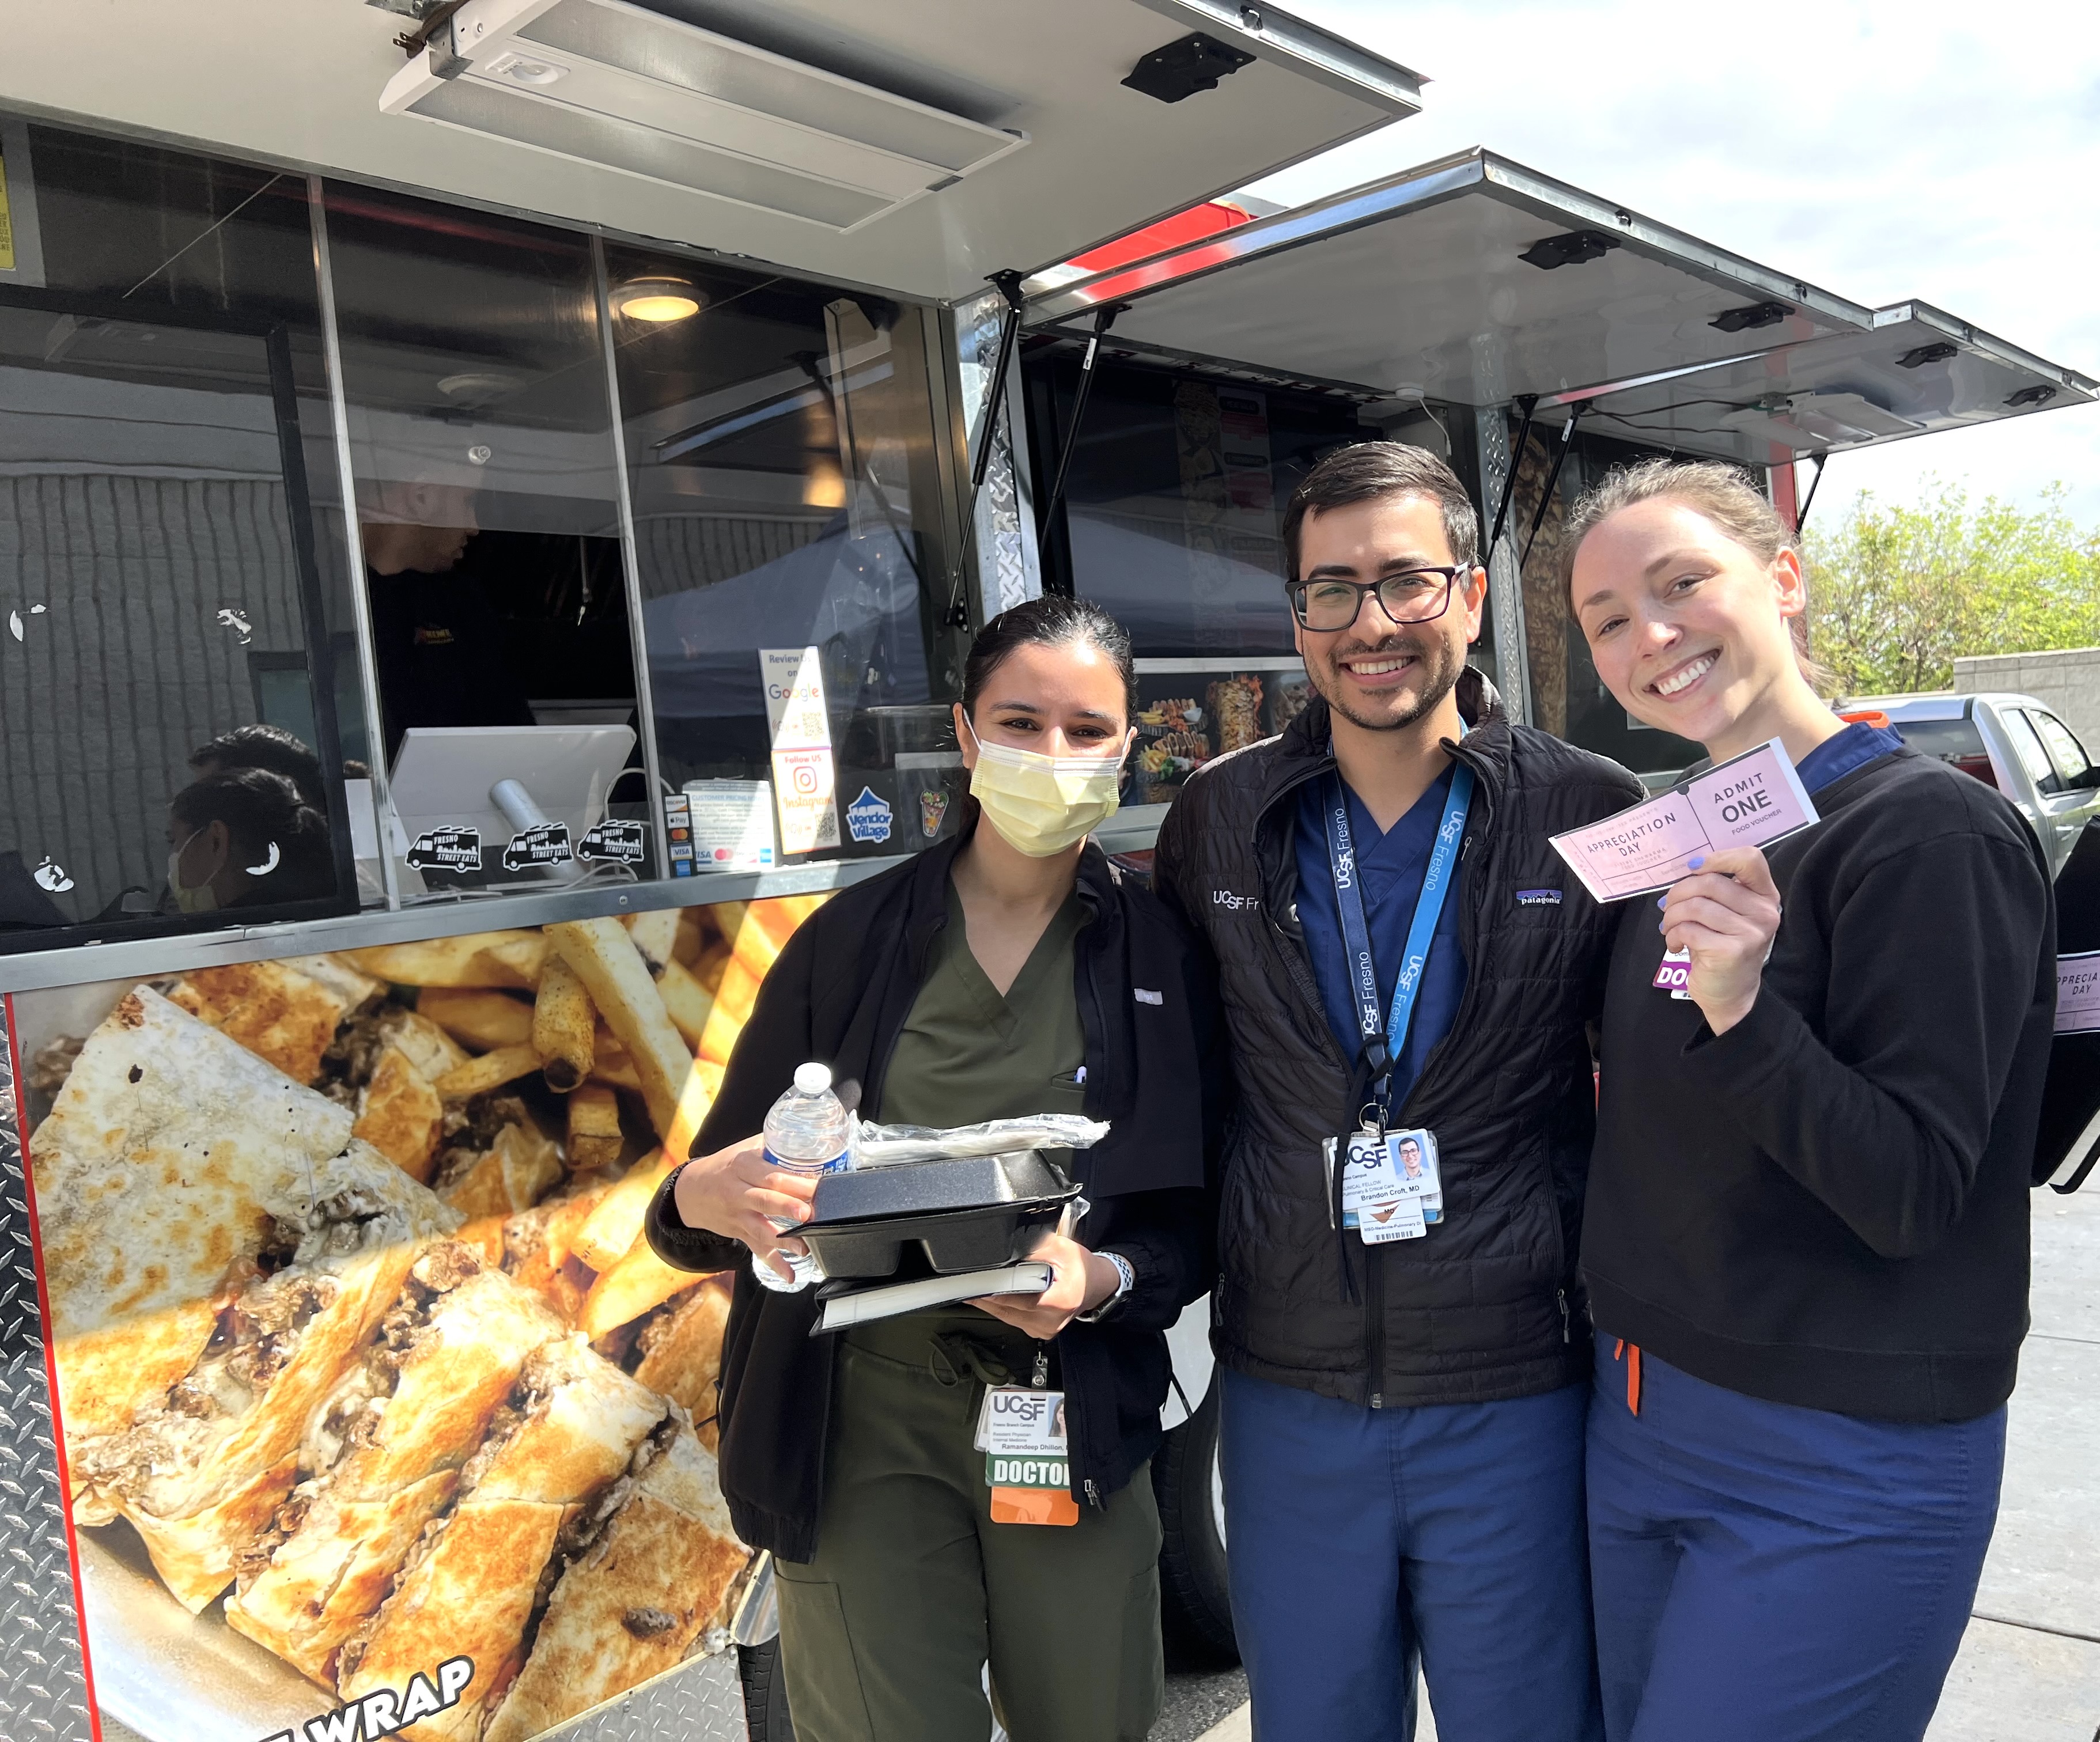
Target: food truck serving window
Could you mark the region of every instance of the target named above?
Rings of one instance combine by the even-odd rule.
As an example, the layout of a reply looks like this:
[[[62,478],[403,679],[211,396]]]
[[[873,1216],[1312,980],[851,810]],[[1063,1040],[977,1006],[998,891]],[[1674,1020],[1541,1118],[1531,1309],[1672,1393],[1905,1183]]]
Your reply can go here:
[[[616,456],[589,239],[549,227],[331,183],[324,207],[362,565],[388,782],[387,847],[403,900],[561,889],[591,880],[652,875],[649,801],[620,541]]]
[[[33,175],[43,284],[0,287],[0,950],[37,949],[118,933],[231,925],[344,911],[355,902],[338,747],[333,621],[343,617],[317,562],[307,440],[320,397],[304,180],[36,127],[11,176]]]
[[[882,298],[608,246],[606,263],[660,774],[673,792],[669,867],[673,876],[840,856],[877,856],[923,848],[956,827],[964,779],[949,712],[956,677],[937,657],[933,615],[942,574],[925,311]]]

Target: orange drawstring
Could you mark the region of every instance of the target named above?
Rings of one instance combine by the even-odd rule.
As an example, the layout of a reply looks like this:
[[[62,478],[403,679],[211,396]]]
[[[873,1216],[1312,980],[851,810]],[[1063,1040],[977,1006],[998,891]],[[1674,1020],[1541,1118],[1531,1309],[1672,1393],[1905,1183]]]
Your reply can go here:
[[[1622,1338],[1615,1342],[1614,1360],[1624,1358],[1627,1364],[1627,1404],[1630,1413],[1639,1416],[1640,1410],[1641,1374],[1641,1350],[1638,1345],[1630,1344]]]

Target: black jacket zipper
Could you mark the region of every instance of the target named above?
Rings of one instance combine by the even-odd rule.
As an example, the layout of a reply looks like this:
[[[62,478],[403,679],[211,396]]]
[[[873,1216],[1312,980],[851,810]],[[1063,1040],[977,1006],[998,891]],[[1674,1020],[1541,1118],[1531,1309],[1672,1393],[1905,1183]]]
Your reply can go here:
[[[1307,1010],[1317,1017],[1313,1030],[1321,1036],[1330,1060],[1347,1074],[1352,1069],[1335,1040],[1302,944],[1286,932],[1272,897],[1273,891],[1263,862],[1262,834],[1273,811],[1300,787],[1337,766],[1329,754],[1273,791],[1255,814],[1251,843],[1257,869],[1263,872],[1263,897],[1278,951]],[[1473,972],[1485,900],[1485,889],[1475,879],[1469,885],[1460,934],[1468,966],[1467,986],[1450,1029],[1433,1047],[1397,1116],[1405,1120],[1463,1029],[1480,997],[1480,977]],[[1383,1266],[1366,1246],[1365,1302],[1367,1395],[1370,1408],[1382,1409],[1384,1374]],[[1461,744],[1453,746],[1452,755],[1475,769],[1476,791],[1486,807],[1476,827],[1469,827],[1460,852],[1462,864],[1477,840],[1485,841],[1495,824],[1495,806],[1492,785],[1480,761]]]

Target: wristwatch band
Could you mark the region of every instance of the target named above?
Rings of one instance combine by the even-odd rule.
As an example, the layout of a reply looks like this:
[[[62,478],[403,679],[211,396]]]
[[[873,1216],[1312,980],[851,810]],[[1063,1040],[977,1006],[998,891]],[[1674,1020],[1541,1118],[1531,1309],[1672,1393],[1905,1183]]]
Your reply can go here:
[[[1118,1253],[1110,1251],[1098,1255],[1107,1259],[1116,1268],[1118,1278],[1118,1284],[1113,1293],[1096,1308],[1076,1316],[1077,1321],[1087,1323],[1098,1322],[1113,1312],[1122,1303],[1135,1284],[1135,1272],[1129,1261]]]

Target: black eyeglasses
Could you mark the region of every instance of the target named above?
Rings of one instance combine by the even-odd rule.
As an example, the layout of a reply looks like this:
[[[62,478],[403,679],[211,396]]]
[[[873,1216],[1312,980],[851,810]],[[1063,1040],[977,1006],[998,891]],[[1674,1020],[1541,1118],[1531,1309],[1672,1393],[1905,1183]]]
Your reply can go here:
[[[1375,593],[1383,612],[1396,626],[1434,620],[1445,613],[1458,577],[1471,572],[1470,564],[1413,569],[1367,584],[1329,578],[1287,584],[1286,593],[1299,625],[1314,632],[1333,633],[1349,629],[1358,620],[1365,597]]]

